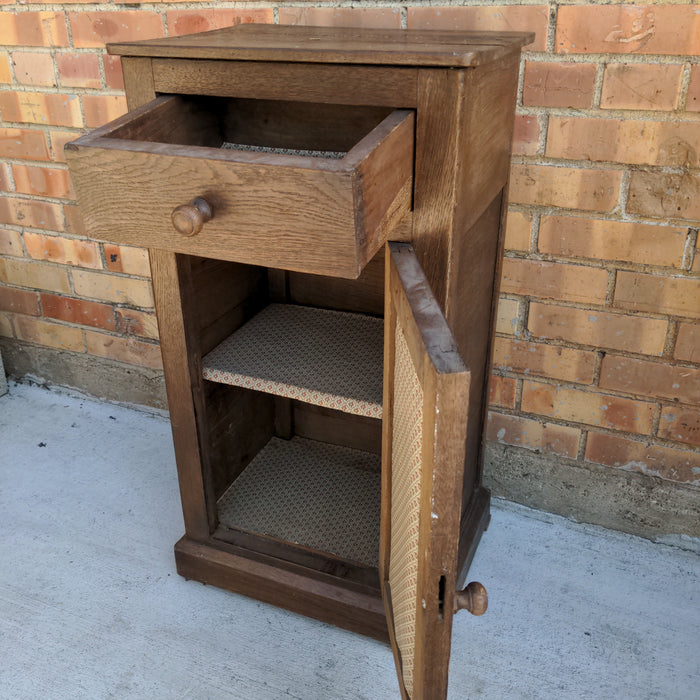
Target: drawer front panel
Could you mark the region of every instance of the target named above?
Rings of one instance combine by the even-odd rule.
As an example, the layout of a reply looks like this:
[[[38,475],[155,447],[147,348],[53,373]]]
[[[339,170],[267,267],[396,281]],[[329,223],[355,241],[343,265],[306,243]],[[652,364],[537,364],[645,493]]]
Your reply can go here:
[[[354,277],[355,245],[352,182],[349,175],[271,166],[232,165],[224,161],[105,149],[85,148],[71,158],[71,171],[88,235],[97,239],[260,265]],[[197,198],[203,197],[212,208],[212,217],[197,235],[186,237],[176,231],[171,221],[172,210]]]
[[[207,115],[206,122],[192,105],[177,96],[160,98],[67,146],[66,153],[88,236],[100,240],[311,273],[355,279],[410,208],[412,192],[413,146],[413,113],[395,110],[339,159],[219,148],[212,132],[216,121]],[[199,222],[193,235],[182,235],[172,221],[173,210],[203,198],[207,217]],[[181,139],[181,143],[163,143],[167,138]]]

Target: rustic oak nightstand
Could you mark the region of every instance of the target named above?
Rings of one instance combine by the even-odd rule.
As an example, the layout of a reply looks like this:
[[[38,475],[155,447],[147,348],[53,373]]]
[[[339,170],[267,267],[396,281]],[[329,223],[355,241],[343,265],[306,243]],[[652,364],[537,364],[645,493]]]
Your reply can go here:
[[[487,598],[479,583],[461,589],[479,539],[488,522],[489,493],[481,486],[481,448],[500,263],[520,48],[534,38],[524,33],[386,31],[359,29],[243,25],[196,35],[111,45],[110,52],[122,56],[129,114],[67,145],[67,157],[89,237],[149,248],[186,533],[175,548],[178,571],[184,576],[249,595],[392,643],[404,697],[439,698],[446,694],[452,618],[459,607],[483,613]]]

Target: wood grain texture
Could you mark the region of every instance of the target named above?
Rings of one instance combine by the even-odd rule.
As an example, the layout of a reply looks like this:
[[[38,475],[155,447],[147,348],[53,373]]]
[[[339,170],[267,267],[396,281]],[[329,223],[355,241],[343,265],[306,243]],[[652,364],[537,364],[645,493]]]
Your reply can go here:
[[[223,543],[205,544],[183,538],[176,544],[175,551],[178,573],[183,576],[249,596],[253,598],[381,640],[387,641],[387,626],[380,595],[368,588],[366,592],[358,591],[357,584],[276,558],[259,554]]]
[[[153,78],[155,90],[160,93],[171,93],[222,96],[274,100],[295,100],[307,102],[354,105],[376,105],[407,108],[415,107],[417,70],[409,67],[394,68],[375,66],[354,66],[290,63],[171,59],[157,59],[153,60]]]
[[[458,572],[461,490],[464,466],[469,374],[460,357],[456,343],[411,247],[406,244],[387,244],[391,252],[385,318],[386,328],[402,329],[415,371],[423,388],[422,441],[418,546],[418,580],[415,604],[415,642],[411,698],[446,698],[453,608]],[[380,550],[380,580],[383,585],[387,615],[398,671],[402,675],[401,655],[396,648],[391,601],[386,593],[390,570],[391,550],[400,545],[394,541],[396,533],[387,535],[392,509],[391,493],[383,492],[380,548],[388,547],[390,552]],[[391,434],[394,428],[393,402],[384,407],[384,447],[393,442]],[[390,478],[394,457],[390,452],[382,456],[383,488]],[[388,351],[385,356],[385,383],[394,375],[395,357]],[[401,690],[408,697],[406,687]]]
[[[147,57],[125,57],[121,58],[128,110],[133,110],[149,102],[155,98],[156,94],[154,83],[153,71],[151,58]]]
[[[359,277],[355,280],[293,272],[289,272],[289,302],[298,304],[321,307],[344,311],[351,311],[381,316],[384,312],[384,275],[385,253],[382,249],[367,263]]]
[[[215,518],[211,486],[206,477],[209,471],[208,459],[207,430],[204,424],[205,409],[201,373],[201,357],[197,331],[191,312],[191,276],[188,258],[158,249],[150,249],[151,270],[172,430],[186,533],[193,539],[202,541],[209,537]]]
[[[360,141],[340,160],[207,148],[109,138],[111,131],[123,129],[127,123],[124,119],[70,144],[66,152],[88,235],[101,240],[166,249],[177,252],[295,270],[355,278],[366,261],[373,256],[389,233],[384,218],[376,213],[383,206],[397,224],[410,205],[404,194],[404,184],[412,179],[410,112],[396,110]],[[199,235],[185,239],[173,229],[169,214],[177,207],[197,197],[204,197],[215,213]],[[371,175],[372,163],[383,172],[390,159],[396,158],[396,172],[381,181]],[[378,225],[378,232],[364,230],[366,209],[370,209],[370,223]],[[163,101],[154,102],[153,110],[162,109]],[[144,113],[137,111],[135,118],[142,118]],[[395,190],[392,196],[387,179]]]
[[[320,441],[380,454],[381,448],[382,423],[381,419],[344,413],[323,407],[295,401],[293,405],[293,422],[296,435]]]
[[[343,580],[345,584],[357,584],[357,590],[375,596],[379,594],[378,572],[376,568],[346,561],[331,554],[316,551],[269,536],[245,531],[220,525],[214,534],[215,539],[247,550],[277,558],[308,569]]]
[[[112,54],[180,58],[358,64],[464,67],[480,65],[516,51],[534,39],[533,33],[512,32],[410,31],[388,29],[275,25],[241,24],[237,26],[198,34],[136,42],[121,42],[108,45],[108,51]]]

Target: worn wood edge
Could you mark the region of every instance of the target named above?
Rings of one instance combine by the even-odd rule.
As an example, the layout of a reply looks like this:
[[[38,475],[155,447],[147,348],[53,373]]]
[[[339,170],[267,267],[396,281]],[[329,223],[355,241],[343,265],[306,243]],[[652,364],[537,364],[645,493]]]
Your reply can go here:
[[[419,551],[425,553],[419,562],[418,577],[418,597],[421,602],[417,607],[414,670],[414,698],[444,697],[447,691],[454,599],[457,585],[460,518],[467,424],[463,417],[467,412],[470,374],[443,374],[430,362],[425,369],[424,389],[422,474],[419,535]],[[441,580],[444,584],[441,611],[439,597]]]
[[[395,295],[398,315],[408,320],[413,329],[421,339],[427,356],[440,374],[457,373],[464,373],[468,371],[462,358],[451,330],[448,325],[422,269],[414,250],[410,244],[401,242],[389,242],[391,264],[397,275],[392,278],[391,289]],[[420,357],[420,351],[409,342],[409,349],[412,349],[412,358],[417,368],[421,368],[424,364]],[[402,286],[406,293],[399,292]],[[430,334],[426,335],[426,329],[430,329]],[[421,369],[418,377],[423,377]]]
[[[462,514],[460,529],[460,535],[458,559],[458,566],[457,589],[461,589],[465,583],[471,563],[476,552],[483,533],[487,530],[490,520],[490,491],[484,487],[480,486],[475,489]]]
[[[246,557],[244,552],[236,553],[193,541],[183,537],[175,546],[175,555],[178,573],[182,576],[238,593],[310,617],[386,642],[388,638],[385,615],[379,595],[372,596],[348,589],[340,580],[332,583],[307,576],[281,565],[273,557],[264,562],[261,557],[254,559]]]
[[[517,50],[534,40],[534,34],[526,32],[476,32],[433,30],[378,29],[337,27],[309,27],[285,25],[243,24],[235,27],[220,29],[188,36],[160,38],[142,41],[118,42],[108,44],[107,49],[110,54],[153,57],[160,56],[202,58],[216,57],[243,60],[264,60],[333,63],[377,63],[391,65],[402,65],[460,67],[476,65],[508,51]],[[220,40],[230,39],[228,45]],[[206,44],[206,39],[211,39],[213,43]],[[238,38],[239,46],[233,45]]]

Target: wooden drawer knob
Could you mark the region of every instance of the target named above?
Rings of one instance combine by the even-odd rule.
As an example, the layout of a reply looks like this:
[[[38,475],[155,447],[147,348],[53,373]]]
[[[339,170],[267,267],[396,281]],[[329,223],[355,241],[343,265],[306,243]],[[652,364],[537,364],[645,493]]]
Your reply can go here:
[[[488,604],[487,592],[483,585],[478,582],[470,582],[464,590],[456,593],[455,600],[455,612],[464,609],[468,610],[472,614],[478,616],[486,612]]]
[[[180,234],[187,237],[194,236],[200,232],[204,224],[212,218],[212,209],[208,202],[200,197],[198,197],[188,204],[179,206],[174,209],[171,215],[171,220],[176,231]]]

